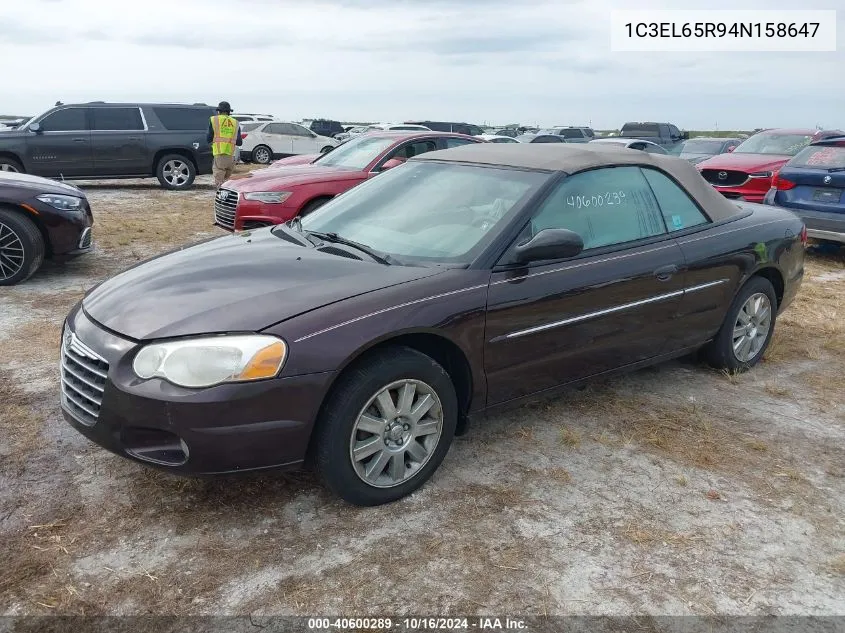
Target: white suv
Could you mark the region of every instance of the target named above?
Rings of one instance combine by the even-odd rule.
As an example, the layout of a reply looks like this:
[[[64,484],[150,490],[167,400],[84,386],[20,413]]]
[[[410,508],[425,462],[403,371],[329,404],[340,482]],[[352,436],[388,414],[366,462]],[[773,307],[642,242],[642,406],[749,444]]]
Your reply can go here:
[[[340,144],[338,140],[331,138],[317,135],[309,129],[296,123],[277,121],[271,121],[258,126],[247,132],[242,131],[241,159],[261,164],[268,164],[274,159],[295,155],[325,153]]]

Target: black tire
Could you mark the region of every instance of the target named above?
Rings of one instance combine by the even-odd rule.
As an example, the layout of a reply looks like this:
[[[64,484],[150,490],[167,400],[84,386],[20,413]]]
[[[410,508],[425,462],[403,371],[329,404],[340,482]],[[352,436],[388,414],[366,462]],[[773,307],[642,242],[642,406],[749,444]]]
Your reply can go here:
[[[156,175],[162,187],[166,189],[179,191],[189,189],[193,185],[196,175],[196,168],[192,160],[181,154],[169,154],[162,157],[158,162],[156,168]]]
[[[332,198],[319,198],[311,201],[305,205],[302,209],[299,214],[300,217],[304,217],[322,206],[328,202]]]
[[[321,154],[324,154],[330,151],[335,148],[332,146],[324,146],[320,151]]]
[[[709,363],[715,367],[733,372],[742,372],[748,370],[760,361],[769,345],[776,325],[777,309],[777,299],[775,291],[770,281],[762,277],[754,276],[741,288],[732,302],[722,326],[714,340],[704,349],[705,357]],[[757,294],[761,294],[768,298],[770,310],[770,321],[768,330],[762,345],[756,353],[749,359],[740,360],[734,351],[734,330],[737,325],[740,313],[748,299]]]
[[[445,458],[453,439],[458,417],[458,404],[454,386],[447,372],[431,358],[413,349],[398,346],[376,352],[350,367],[339,379],[332,391],[318,421],[313,440],[314,452],[314,464],[320,477],[327,487],[347,502],[362,506],[375,506],[395,501],[413,492],[426,482]],[[370,400],[386,386],[404,379],[420,381],[431,388],[440,400],[442,415],[441,436],[429,452],[430,456],[417,471],[400,483],[391,487],[377,487],[366,482],[357,472],[350,452],[353,431],[359,415]]]
[[[32,276],[40,267],[43,262],[45,253],[45,245],[43,237],[34,222],[20,213],[0,208],[0,286],[10,286],[21,282]],[[23,249],[19,256],[18,248]]]
[[[272,162],[273,153],[270,147],[263,145],[257,145],[252,151],[252,161],[258,164],[266,165]]]
[[[20,162],[14,159],[7,157],[0,157],[0,171],[24,173],[24,169]]]

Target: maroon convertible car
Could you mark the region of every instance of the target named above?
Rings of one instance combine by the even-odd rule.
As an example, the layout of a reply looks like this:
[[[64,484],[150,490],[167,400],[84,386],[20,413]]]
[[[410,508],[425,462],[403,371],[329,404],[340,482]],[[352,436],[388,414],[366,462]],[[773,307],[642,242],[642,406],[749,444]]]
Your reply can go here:
[[[83,434],[112,452],[177,473],[206,474],[312,464],[330,489],[354,504],[373,505],[398,499],[422,485],[440,465],[455,435],[478,415],[595,376],[632,369],[704,348],[710,363],[735,371],[757,364],[770,340],[778,313],[792,301],[802,280],[806,232],[801,221],[787,210],[724,199],[684,159],[591,145],[480,144],[422,154],[343,194],[301,220],[219,238],[153,259],[120,274],[93,290],[70,312],[63,330],[61,403],[66,419]]]

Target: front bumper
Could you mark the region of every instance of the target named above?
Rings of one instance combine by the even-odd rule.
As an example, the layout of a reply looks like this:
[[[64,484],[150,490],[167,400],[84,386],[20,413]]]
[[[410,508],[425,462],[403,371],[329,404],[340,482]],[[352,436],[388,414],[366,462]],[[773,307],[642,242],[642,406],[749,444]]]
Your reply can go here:
[[[176,473],[188,475],[210,475],[280,467],[296,467],[304,461],[312,429],[333,372],[279,378],[251,383],[229,384],[198,390],[180,388],[159,380],[140,381],[132,372],[131,363],[140,345],[103,330],[77,307],[68,318],[67,325],[84,347],[101,357],[107,368],[99,407],[91,407],[97,416],[82,415],[63,395],[62,408],[65,419],[90,440],[116,454]],[[69,388],[63,382],[63,393]]]

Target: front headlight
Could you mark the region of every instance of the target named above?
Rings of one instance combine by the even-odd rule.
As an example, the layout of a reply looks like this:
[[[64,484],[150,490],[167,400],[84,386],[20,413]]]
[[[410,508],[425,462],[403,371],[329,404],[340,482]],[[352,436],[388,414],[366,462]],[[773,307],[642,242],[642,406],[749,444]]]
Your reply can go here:
[[[44,194],[36,197],[38,200],[59,210],[67,211],[78,210],[82,208],[83,204],[83,199],[78,197],[66,195],[52,194]]]
[[[138,378],[147,379],[158,377],[181,387],[194,388],[209,387],[220,383],[250,381],[275,377],[283,366],[287,352],[287,346],[280,338],[264,335],[227,335],[181,340],[147,345],[136,356],[133,362],[133,369]]]
[[[773,172],[769,171],[763,171],[759,172],[750,173],[748,177],[755,178],[768,178],[772,176]]]
[[[244,199],[252,201],[258,201],[266,203],[281,203],[288,199],[292,194],[292,192],[249,192],[244,194]]]

